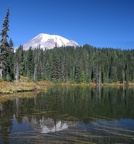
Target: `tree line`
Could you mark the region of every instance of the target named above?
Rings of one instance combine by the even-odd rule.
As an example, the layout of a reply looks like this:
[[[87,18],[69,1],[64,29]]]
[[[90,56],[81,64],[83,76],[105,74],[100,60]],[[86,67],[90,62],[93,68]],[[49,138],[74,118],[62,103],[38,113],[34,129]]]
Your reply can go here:
[[[3,28],[0,34],[2,38],[0,42],[0,79],[8,80],[10,81],[16,79],[17,82],[21,75],[29,78],[29,80],[35,81],[44,80],[56,82],[67,82],[76,83],[87,82],[85,83],[93,82],[98,84],[114,82],[119,82],[127,84],[134,81],[134,50],[125,50],[110,48],[99,48],[86,44],[82,46],[77,47],[65,46],[51,49],[47,49],[43,50],[39,47],[34,49],[33,50],[31,46],[27,51],[23,50],[23,46],[21,44],[15,52],[14,52],[12,39],[9,39],[7,32],[9,29],[9,10],[8,8],[6,15],[3,25]]]
[[[51,49],[52,50],[46,50],[44,51],[40,48],[32,49],[30,46],[29,50],[25,51],[23,50],[23,46],[19,47],[14,55],[15,55],[15,60],[18,65],[19,74],[29,77],[30,79],[35,81],[42,80],[46,80],[56,82],[70,82],[74,83],[74,82],[78,83],[85,82],[89,83],[90,82],[94,82],[98,84],[105,83],[116,82],[118,81],[123,83],[123,82],[127,83],[134,80],[134,72],[133,74],[134,66],[134,50],[124,50],[108,48],[99,48],[93,47],[89,45],[83,45],[85,46],[75,47],[70,47],[70,46]]]

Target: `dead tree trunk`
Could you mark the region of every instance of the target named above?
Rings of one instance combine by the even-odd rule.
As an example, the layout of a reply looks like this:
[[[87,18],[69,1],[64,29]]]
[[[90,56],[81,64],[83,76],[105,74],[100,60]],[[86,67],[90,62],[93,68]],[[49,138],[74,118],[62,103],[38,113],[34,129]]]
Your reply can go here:
[[[3,69],[1,67],[0,69],[0,79],[2,79],[2,73]]]
[[[17,83],[19,79],[19,65],[17,61],[16,63],[15,72],[15,77]]]
[[[37,79],[37,64],[35,64],[34,73],[34,81],[38,80]]]
[[[1,60],[0,67],[0,79],[2,79],[3,75],[2,76],[3,69],[3,65]]]

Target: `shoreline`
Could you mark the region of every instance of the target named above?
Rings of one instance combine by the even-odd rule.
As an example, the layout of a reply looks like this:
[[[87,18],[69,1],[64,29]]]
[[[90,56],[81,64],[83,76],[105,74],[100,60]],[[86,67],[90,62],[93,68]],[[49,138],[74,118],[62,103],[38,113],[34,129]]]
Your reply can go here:
[[[97,86],[106,87],[104,86],[109,87],[134,87],[134,83],[130,82],[128,85],[121,83],[106,83],[99,85],[98,85],[94,83],[68,83],[70,82],[64,83],[56,83],[56,84],[52,82],[45,81],[31,82],[25,81],[13,82],[9,82],[4,81],[0,82],[0,94],[7,94],[14,93],[25,92],[29,92],[41,90],[46,91],[47,89],[47,87],[56,85],[67,86],[90,86],[92,88],[96,88]]]
[[[37,83],[33,82],[7,82],[3,81],[1,82],[0,83],[0,94],[9,94],[13,93],[26,92],[32,92],[40,90],[42,90],[46,91],[46,86],[43,86],[39,84],[39,86]]]

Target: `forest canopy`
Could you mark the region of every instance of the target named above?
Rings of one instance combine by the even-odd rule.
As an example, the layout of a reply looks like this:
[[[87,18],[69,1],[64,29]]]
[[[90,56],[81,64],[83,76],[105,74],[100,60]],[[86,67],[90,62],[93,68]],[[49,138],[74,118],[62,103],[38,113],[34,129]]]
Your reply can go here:
[[[44,80],[56,82],[69,82],[67,81],[74,83],[74,82],[78,83],[85,82],[89,83],[90,82],[96,82],[97,84],[115,82],[119,81],[123,83],[123,82],[127,83],[134,80],[134,75],[133,71],[134,67],[134,50],[125,50],[109,48],[97,48],[86,44],[86,45],[78,47],[73,47],[69,46],[65,47],[61,47],[43,51],[42,49],[38,48],[34,49],[30,48],[26,51],[23,50],[23,46],[19,47],[14,55],[14,59],[18,62],[19,70],[19,74],[25,76],[29,77],[32,80],[36,81],[40,80]]]

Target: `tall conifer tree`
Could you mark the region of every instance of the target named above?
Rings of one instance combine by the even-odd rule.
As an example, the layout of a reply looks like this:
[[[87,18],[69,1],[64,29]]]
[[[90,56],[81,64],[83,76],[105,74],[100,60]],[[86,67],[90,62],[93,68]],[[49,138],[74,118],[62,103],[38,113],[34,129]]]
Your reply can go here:
[[[10,46],[7,40],[8,36],[7,32],[9,29],[9,15],[10,11],[8,7],[7,11],[6,16],[3,23],[3,28],[0,34],[2,38],[0,41],[0,78],[1,80],[3,76],[3,72],[4,70],[4,75],[7,76],[8,72],[7,58],[9,54],[10,48]]]

